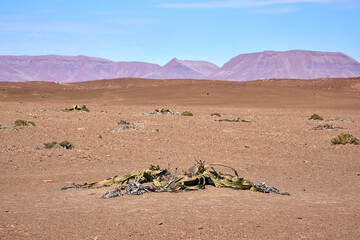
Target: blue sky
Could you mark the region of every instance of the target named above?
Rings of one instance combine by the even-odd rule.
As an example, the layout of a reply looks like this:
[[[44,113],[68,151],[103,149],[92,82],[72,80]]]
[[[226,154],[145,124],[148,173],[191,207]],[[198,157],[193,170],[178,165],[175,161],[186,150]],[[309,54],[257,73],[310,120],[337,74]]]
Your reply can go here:
[[[71,55],[83,55],[106,58],[116,61],[143,61],[164,65],[174,57],[184,60],[206,60],[221,66],[231,58],[243,53],[271,50],[281,51],[296,49],[338,52],[343,52],[360,61],[360,0],[201,0],[57,0],[0,0],[0,55],[43,55],[48,54]]]

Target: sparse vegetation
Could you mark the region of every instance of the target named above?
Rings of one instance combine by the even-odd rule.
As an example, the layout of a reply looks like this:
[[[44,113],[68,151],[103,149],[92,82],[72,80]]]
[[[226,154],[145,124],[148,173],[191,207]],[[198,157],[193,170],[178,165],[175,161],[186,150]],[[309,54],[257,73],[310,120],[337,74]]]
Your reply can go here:
[[[157,165],[151,165],[150,168],[121,176],[117,176],[93,183],[77,184],[73,183],[72,185],[61,188],[61,190],[74,189],[78,189],[97,188],[107,186],[116,185],[117,187],[104,193],[102,198],[109,198],[121,196],[125,194],[132,195],[139,195],[150,192],[169,192],[190,191],[204,189],[208,184],[219,188],[222,187],[255,191],[255,192],[270,193],[289,195],[288,193],[281,193],[277,188],[268,186],[264,182],[260,184],[255,184],[250,180],[240,177],[235,169],[226,165],[217,163],[211,164],[206,164],[200,160],[186,172],[182,174],[172,174],[168,169],[162,169]],[[214,167],[224,167],[233,170],[234,175],[217,171]]]
[[[345,132],[341,133],[338,136],[331,139],[331,143],[335,145],[337,144],[341,144],[344,145],[349,144],[360,145],[360,141],[359,138],[358,138],[353,135],[349,133],[343,133]]]
[[[73,149],[74,147],[74,146],[71,142],[64,140],[66,141],[59,142],[59,143],[55,141],[48,143],[44,143],[44,145],[45,149],[58,148]]]
[[[334,127],[333,125],[329,124],[325,124],[323,125],[319,125],[315,127],[310,128],[313,130],[335,130],[344,129],[346,128],[340,127]]]
[[[181,113],[181,116],[193,116],[193,113],[189,111],[185,111]]]
[[[120,120],[118,123],[118,125],[130,125],[130,122],[128,122],[124,120]]]
[[[63,111],[68,112],[73,111],[77,111],[90,112],[90,110],[84,105],[73,105],[72,107],[64,109]]]
[[[62,147],[66,149],[73,149],[74,147],[72,143],[68,141],[64,140],[66,141],[63,141],[59,143],[58,144]]]
[[[161,108],[157,109],[156,108],[155,112],[160,113],[172,113],[174,112],[169,109],[165,109],[163,108],[159,109]]]
[[[323,116],[322,118],[321,116],[317,114],[313,114],[308,120],[323,120]]]
[[[55,142],[45,143],[44,144],[45,149],[50,149],[56,146],[57,142],[53,141]]]
[[[211,116],[216,116],[221,117],[221,114],[219,113],[211,113]]]
[[[253,122],[253,121],[242,119],[238,117],[239,118],[233,119],[223,119],[215,120],[216,121],[221,122],[225,121],[223,122],[244,122],[249,123]]]
[[[119,132],[123,130],[140,130],[142,129],[138,126],[132,123],[128,122],[124,120],[120,120],[118,123],[118,125],[122,126],[120,128],[110,129],[109,132]]]
[[[31,121],[24,120],[20,119],[18,119],[14,121],[14,124],[17,126],[28,126],[30,123],[32,126],[36,126],[35,122]]]
[[[144,113],[144,115],[157,114],[173,114],[171,115],[181,114],[178,112],[173,112],[172,110],[163,108],[158,108],[160,109],[155,109],[155,111],[153,112]]]

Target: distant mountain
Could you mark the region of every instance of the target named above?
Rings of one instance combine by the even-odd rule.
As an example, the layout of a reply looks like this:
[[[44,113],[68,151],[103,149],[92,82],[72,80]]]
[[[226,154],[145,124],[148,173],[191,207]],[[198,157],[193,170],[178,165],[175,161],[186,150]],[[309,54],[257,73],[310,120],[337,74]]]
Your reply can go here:
[[[267,51],[256,53],[242,54],[235,57],[226,63],[220,68],[214,64],[204,61],[194,61],[173,59],[164,66],[142,62],[116,62],[104,59],[84,56],[60,56],[56,55],[34,56],[0,56],[0,81],[7,81],[11,82],[20,81],[40,81],[71,82],[128,77],[162,79],[206,79],[240,81],[275,78],[313,79],[316,78],[338,78],[355,77],[360,76],[360,63],[348,56],[342,53],[309,51],[299,50],[294,50],[282,52],[272,51]]]
[[[17,81],[43,81],[66,82],[76,82],[111,78],[132,77],[141,77],[162,67],[158,66],[160,65],[141,62],[114,62],[109,60],[84,56],[77,56],[73,57],[69,56],[47,55],[43,56],[0,56],[0,81],[8,81],[12,82]]]
[[[209,62],[203,61],[187,61],[189,60],[183,61],[175,58],[161,68],[155,71],[144,76],[145,78],[162,79],[176,79],[183,78],[200,79],[204,79],[211,74],[212,74],[219,70],[219,67]]]
[[[360,76],[360,63],[348,56],[342,53],[295,50],[290,51],[279,52],[275,51],[267,51],[256,53],[242,54],[235,57],[229,61],[217,72],[208,76],[209,79],[227,80],[236,81],[244,81],[261,79],[276,78],[308,79],[321,78],[343,78]]]

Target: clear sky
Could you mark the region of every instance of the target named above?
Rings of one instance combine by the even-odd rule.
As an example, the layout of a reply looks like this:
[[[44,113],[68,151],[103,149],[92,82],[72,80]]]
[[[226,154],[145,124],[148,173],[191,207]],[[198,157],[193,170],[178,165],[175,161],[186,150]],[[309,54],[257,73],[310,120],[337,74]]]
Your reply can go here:
[[[84,55],[104,58],[116,61],[143,61],[164,65],[174,57],[184,60],[206,60],[221,66],[231,58],[243,53],[258,52],[266,50],[274,50],[279,51],[297,49],[336,52],[343,52],[360,62],[360,0],[189,0],[0,0],[0,55],[44,55],[48,54],[71,55]]]

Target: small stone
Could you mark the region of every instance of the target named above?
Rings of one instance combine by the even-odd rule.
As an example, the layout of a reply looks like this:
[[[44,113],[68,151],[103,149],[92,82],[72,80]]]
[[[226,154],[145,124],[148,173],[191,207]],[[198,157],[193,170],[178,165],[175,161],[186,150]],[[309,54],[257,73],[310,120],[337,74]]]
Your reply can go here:
[[[39,150],[43,149],[43,147],[38,145],[34,148],[37,150]]]
[[[189,177],[191,177],[197,174],[199,170],[199,169],[198,165],[195,165],[190,168],[189,169]]]

